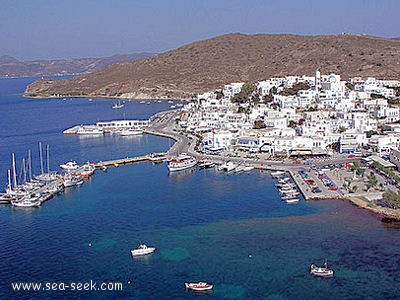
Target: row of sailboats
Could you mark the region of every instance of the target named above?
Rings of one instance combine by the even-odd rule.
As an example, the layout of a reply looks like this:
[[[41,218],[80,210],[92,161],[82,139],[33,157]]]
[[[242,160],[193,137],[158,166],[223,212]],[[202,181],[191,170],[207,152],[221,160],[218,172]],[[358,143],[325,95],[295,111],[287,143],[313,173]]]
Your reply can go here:
[[[50,199],[56,194],[61,192],[65,187],[82,184],[83,182],[82,178],[88,177],[94,173],[94,168],[93,164],[88,163],[83,166],[79,166],[73,171],[64,171],[64,174],[59,174],[50,170],[49,145],[46,145],[46,166],[43,162],[42,145],[43,144],[39,143],[40,169],[40,174],[35,176],[32,175],[32,165],[31,152],[29,149],[27,160],[23,159],[21,165],[20,177],[17,176],[15,153],[12,154],[12,168],[7,171],[8,183],[4,193],[0,195],[0,203],[9,203],[14,206],[21,207],[36,207],[41,205],[41,203]],[[45,166],[47,170],[45,171]]]

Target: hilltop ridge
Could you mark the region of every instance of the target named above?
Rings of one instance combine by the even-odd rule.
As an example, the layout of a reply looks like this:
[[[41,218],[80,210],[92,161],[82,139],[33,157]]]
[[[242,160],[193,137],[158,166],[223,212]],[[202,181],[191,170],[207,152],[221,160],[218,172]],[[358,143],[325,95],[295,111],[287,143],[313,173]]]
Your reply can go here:
[[[65,80],[42,79],[35,82],[27,88],[25,95],[31,97],[47,97],[60,95],[77,96],[119,97],[136,99],[155,98],[163,99],[174,98],[190,98],[199,93],[220,88],[225,84],[233,82],[253,82],[277,76],[298,75],[311,75],[318,69],[325,74],[330,73],[340,74],[344,78],[358,76],[372,76],[384,79],[400,79],[400,40],[353,34],[347,34],[324,36],[303,36],[287,34],[277,34],[273,35],[261,34],[249,35],[234,33],[192,43],[173,50],[144,59],[112,65],[91,73]]]

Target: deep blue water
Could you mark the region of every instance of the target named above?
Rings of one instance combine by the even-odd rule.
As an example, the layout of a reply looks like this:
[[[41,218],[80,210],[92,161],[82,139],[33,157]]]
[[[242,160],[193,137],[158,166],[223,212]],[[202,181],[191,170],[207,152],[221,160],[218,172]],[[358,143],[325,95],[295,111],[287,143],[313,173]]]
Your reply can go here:
[[[281,202],[273,180],[268,173],[254,171],[249,174],[227,175],[211,170],[168,174],[165,164],[138,163],[109,169],[106,173],[98,172],[80,188],[73,188],[45,203],[39,209],[17,209],[4,205],[0,207],[0,299],[272,299],[398,299],[400,290],[400,226],[382,223],[378,217],[344,202],[338,201],[301,202],[296,205],[286,205]],[[62,135],[64,129],[77,124],[90,124],[100,120],[127,118],[145,119],[158,111],[168,109],[170,104],[153,102],[149,105],[127,101],[123,110],[111,110],[112,100],[95,99],[91,102],[86,99],[29,99],[21,97],[24,87],[34,79],[0,79],[0,150],[0,184],[5,187],[7,180],[6,175],[11,163],[11,153],[16,153],[18,164],[31,148],[38,174],[38,142],[50,145],[50,168],[56,171],[60,163],[73,159],[79,162],[104,160],[167,150],[172,144],[171,140],[148,135],[131,138],[108,136],[97,138],[82,138]],[[10,288],[13,281],[55,282],[85,282],[90,279],[97,281],[117,281],[123,283],[123,290],[110,292],[94,291],[63,291],[15,292]],[[335,279],[312,278],[308,273],[310,263],[321,264],[326,257],[335,271]],[[183,282],[206,280],[214,282],[215,290],[205,295],[185,291]],[[156,246],[158,250],[149,257],[132,259],[129,250],[141,242]]]

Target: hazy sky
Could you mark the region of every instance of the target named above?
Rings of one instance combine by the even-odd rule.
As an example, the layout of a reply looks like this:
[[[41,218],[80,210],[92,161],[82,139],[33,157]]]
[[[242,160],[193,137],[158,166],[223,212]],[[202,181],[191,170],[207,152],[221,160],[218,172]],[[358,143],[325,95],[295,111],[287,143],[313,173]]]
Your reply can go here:
[[[0,0],[0,56],[6,54],[21,60],[97,57],[142,52],[164,52],[195,41],[206,39],[224,34],[237,32],[249,34],[262,33],[288,33],[304,35],[318,35],[346,33],[362,33],[384,37],[400,37],[400,0],[249,0],[243,1],[233,0],[48,0]]]

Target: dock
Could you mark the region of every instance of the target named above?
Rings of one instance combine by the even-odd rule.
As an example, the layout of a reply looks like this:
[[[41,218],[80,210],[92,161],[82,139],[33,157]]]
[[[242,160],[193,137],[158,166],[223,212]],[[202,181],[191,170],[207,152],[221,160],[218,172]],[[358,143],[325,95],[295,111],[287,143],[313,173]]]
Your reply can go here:
[[[164,161],[166,158],[166,153],[151,153],[153,154],[134,157],[128,157],[120,159],[116,159],[107,161],[101,161],[93,165],[97,168],[106,167],[116,167],[122,165],[135,163],[147,161],[154,162]]]

